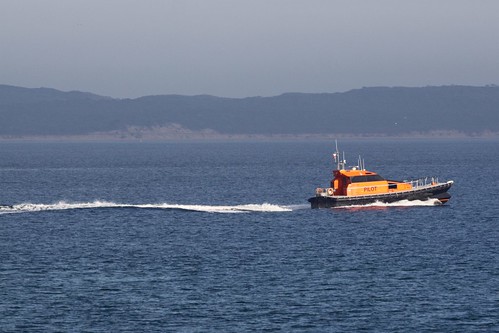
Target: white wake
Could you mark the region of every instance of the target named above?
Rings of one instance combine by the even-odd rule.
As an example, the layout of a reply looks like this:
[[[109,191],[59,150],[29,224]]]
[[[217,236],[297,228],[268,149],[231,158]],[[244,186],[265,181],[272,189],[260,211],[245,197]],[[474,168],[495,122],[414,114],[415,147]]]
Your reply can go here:
[[[107,201],[79,202],[72,202],[60,201],[52,204],[23,203],[10,206],[0,205],[0,214],[24,213],[33,212],[90,209],[124,208],[147,209],[181,210],[186,211],[214,213],[240,213],[263,212],[289,212],[306,209],[310,209],[310,204],[286,205],[280,205],[268,203],[256,204],[228,205],[198,205],[176,204],[165,203],[145,204],[136,204],[118,203]],[[441,205],[440,201],[436,199],[430,199],[425,201],[417,200],[411,201],[405,200],[389,203],[376,202],[363,205],[355,205],[336,207],[334,209],[342,209],[380,207],[408,207]]]
[[[443,205],[438,199],[429,199],[427,200],[402,200],[395,202],[389,203],[385,203],[378,201],[369,204],[359,205],[353,205],[338,207],[335,208],[340,209],[371,207],[409,207],[428,206],[432,206]]]
[[[69,202],[61,201],[53,204],[43,204],[25,203],[8,206],[0,206],[0,214],[48,211],[83,209],[116,208],[158,209],[173,210],[179,210],[214,213],[237,213],[260,212],[290,212],[297,209],[303,209],[302,206],[289,206],[272,204],[268,203],[258,204],[228,205],[191,205],[163,203],[151,204],[128,204],[105,201],[83,202]]]

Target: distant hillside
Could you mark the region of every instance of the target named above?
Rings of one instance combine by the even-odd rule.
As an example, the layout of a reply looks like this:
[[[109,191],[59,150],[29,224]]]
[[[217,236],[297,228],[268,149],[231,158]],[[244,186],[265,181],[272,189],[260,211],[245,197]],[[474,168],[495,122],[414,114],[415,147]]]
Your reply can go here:
[[[428,133],[434,131],[458,132],[468,134],[490,132],[499,133],[499,86],[474,87],[468,86],[448,86],[415,88],[393,87],[364,88],[341,93],[325,93],[319,94],[289,93],[273,97],[223,98],[205,95],[195,96],[166,95],[141,97],[136,99],[114,99],[83,92],[66,92],[45,88],[33,89],[0,85],[0,136],[11,137],[46,135],[84,135],[99,132],[127,131],[131,128],[180,128],[190,131],[206,130],[223,134],[244,134],[259,135],[286,134],[290,135],[313,134],[396,135],[411,133]]]

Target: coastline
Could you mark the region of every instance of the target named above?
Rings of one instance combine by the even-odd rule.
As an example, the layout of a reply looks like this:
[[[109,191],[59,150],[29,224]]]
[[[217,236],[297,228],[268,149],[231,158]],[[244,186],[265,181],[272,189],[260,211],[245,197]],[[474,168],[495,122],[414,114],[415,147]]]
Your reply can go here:
[[[139,129],[135,128],[122,131],[101,132],[85,134],[71,135],[0,135],[0,143],[5,142],[166,142],[219,141],[223,142],[238,141],[328,141],[336,139],[362,140],[375,139],[391,140],[410,139],[440,139],[449,140],[476,139],[499,140],[499,132],[466,133],[455,131],[434,131],[422,133],[416,132],[394,134],[376,133],[319,133],[297,134],[229,134],[219,133],[211,130],[193,131],[184,129],[172,131],[168,130],[161,130]]]

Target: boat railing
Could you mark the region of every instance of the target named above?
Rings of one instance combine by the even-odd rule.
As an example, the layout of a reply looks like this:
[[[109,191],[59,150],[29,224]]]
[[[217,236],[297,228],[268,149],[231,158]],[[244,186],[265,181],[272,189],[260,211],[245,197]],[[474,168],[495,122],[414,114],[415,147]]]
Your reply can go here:
[[[411,184],[412,188],[416,189],[421,188],[422,188],[438,184],[439,182],[437,177],[427,177],[423,178],[420,178],[415,180],[407,181],[403,181],[410,184]]]

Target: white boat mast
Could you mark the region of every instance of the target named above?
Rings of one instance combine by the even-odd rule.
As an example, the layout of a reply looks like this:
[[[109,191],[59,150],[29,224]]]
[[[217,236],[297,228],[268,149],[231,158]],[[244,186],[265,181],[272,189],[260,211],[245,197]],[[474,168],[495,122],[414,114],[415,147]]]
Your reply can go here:
[[[333,157],[336,164],[337,162],[337,170],[344,170],[346,165],[345,153],[343,151],[343,154],[342,159],[338,148],[337,140],[335,140],[336,151],[333,153]]]

